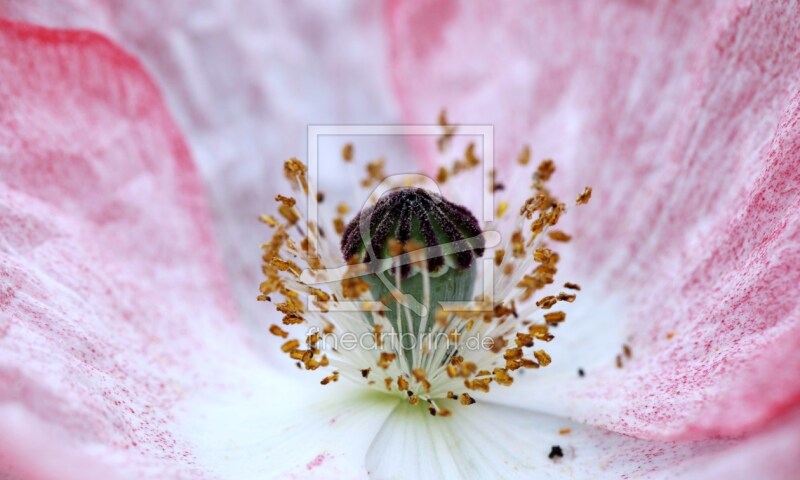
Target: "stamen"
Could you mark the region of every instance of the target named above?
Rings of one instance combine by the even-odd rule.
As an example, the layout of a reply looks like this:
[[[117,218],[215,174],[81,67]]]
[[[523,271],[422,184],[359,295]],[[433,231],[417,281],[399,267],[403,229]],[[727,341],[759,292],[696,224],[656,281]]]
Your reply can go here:
[[[486,248],[483,229],[470,211],[440,195],[411,184],[390,191],[346,221],[351,209],[344,203],[337,203],[331,217],[319,221],[333,230],[325,231],[302,216],[307,198],[325,198],[308,183],[306,166],[293,157],[284,164],[284,174],[296,196],[276,195],[276,214],[258,217],[270,230],[272,239],[261,245],[264,280],[260,282],[258,300],[272,303],[283,316],[280,323],[269,326],[269,333],[281,339],[280,349],[304,371],[331,370],[319,383],[329,385],[342,378],[404,398],[412,405],[423,405],[434,417],[448,417],[453,413],[446,407],[475,405],[474,395],[489,393],[492,385],[513,387],[516,373],[547,367],[554,359],[540,346],[555,339],[550,330],[567,320],[565,311],[550,311],[562,302],[573,303],[578,295],[552,289],[557,275],[560,257],[554,246],[571,241],[572,235],[554,228],[568,208],[546,188],[557,168],[552,160],[543,160],[531,174],[531,195],[514,206],[505,198],[496,203],[498,219],[516,212],[512,233],[506,244],[494,250],[493,261],[480,262]],[[365,189],[385,180],[385,162],[382,158],[359,166],[352,142],[340,150],[343,161],[366,172],[359,182]],[[480,165],[474,142],[448,167],[440,167],[435,178],[442,184]],[[458,127],[449,123],[444,109],[438,118],[443,133],[436,143],[441,152],[452,145]],[[481,267],[492,270],[492,291],[484,291],[476,273]],[[349,333],[366,342],[352,350],[334,342]],[[489,191],[495,193],[506,188],[497,179],[501,172],[489,172]],[[522,168],[532,162],[531,148],[525,145],[516,161]],[[621,369],[623,360],[633,358],[630,347],[624,344],[615,362]],[[588,202],[592,192],[588,186],[576,199],[577,206]],[[582,290],[578,283],[564,282],[563,289],[575,292]],[[305,329],[301,335],[290,333],[293,327]],[[468,348],[476,340],[481,348]],[[343,274],[334,278],[330,272]]]
[[[549,238],[554,241],[563,242],[569,242],[572,237],[564,232],[559,230],[553,230],[548,233]]]
[[[282,329],[278,326],[274,324],[270,326],[269,331],[274,335],[278,336],[282,338],[287,338],[289,334],[289,333]]]
[[[331,375],[326,377],[320,382],[322,385],[326,385],[332,382],[337,382],[339,378],[339,372],[335,371]]]
[[[531,150],[529,145],[525,145],[517,160],[520,165],[525,166],[530,162],[531,156]]]
[[[439,115],[438,119],[438,123],[443,129],[443,133],[441,137],[437,141],[437,146],[440,152],[444,152],[448,147],[456,131],[456,127],[450,125],[447,120],[447,114],[445,109],[442,109]]]
[[[588,203],[591,197],[592,191],[593,190],[589,187],[585,187],[585,190],[578,197],[576,201],[576,205],[580,205]]]
[[[460,397],[460,403],[465,406],[475,404],[476,400],[467,393],[462,393]],[[454,394],[452,398],[456,398]]]
[[[350,162],[353,160],[354,152],[354,148],[352,143],[348,143],[343,146],[342,151],[342,157],[345,162]]]

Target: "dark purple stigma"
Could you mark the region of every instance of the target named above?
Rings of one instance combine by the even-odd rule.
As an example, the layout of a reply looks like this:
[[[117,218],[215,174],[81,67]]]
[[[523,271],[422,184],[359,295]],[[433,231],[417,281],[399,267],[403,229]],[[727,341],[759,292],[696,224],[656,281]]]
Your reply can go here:
[[[341,250],[345,260],[350,261],[356,256],[360,262],[369,262],[373,255],[379,259],[390,258],[389,245],[391,239],[395,239],[403,246],[414,240],[425,247],[433,247],[427,261],[428,271],[434,271],[444,265],[447,258],[452,258],[449,264],[461,269],[471,268],[475,259],[483,255],[484,243],[480,226],[477,220],[467,208],[451,202],[437,194],[420,188],[406,188],[392,191],[381,197],[375,205],[364,209],[347,225],[341,240]],[[442,249],[442,245],[461,241],[467,242],[467,248],[455,253],[448,247]],[[406,265],[400,268],[404,277],[409,273],[410,266]]]

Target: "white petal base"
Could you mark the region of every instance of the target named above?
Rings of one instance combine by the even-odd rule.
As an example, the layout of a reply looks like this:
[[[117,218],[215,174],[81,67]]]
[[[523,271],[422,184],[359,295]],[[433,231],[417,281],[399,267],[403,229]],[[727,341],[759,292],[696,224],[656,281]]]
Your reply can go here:
[[[249,386],[247,393],[240,391],[220,392],[219,397],[194,400],[185,408],[182,420],[184,434],[192,443],[200,468],[220,478],[241,480],[282,478],[345,479],[369,478],[364,462],[368,448],[382,425],[398,403],[399,398],[352,386],[344,382],[322,386],[309,375],[283,375],[260,370],[251,374],[241,374]]]
[[[555,417],[503,406],[481,403],[468,407],[452,406],[453,416],[448,418],[432,418],[424,409],[411,407],[404,403],[398,406],[384,425],[368,452],[367,463],[371,478],[378,480],[401,479],[491,479],[638,478],[668,478],[685,460],[723,448],[727,442],[698,444],[643,441]],[[548,455],[555,444],[563,449],[563,458],[549,459]],[[562,429],[570,429],[569,434],[561,434]]]

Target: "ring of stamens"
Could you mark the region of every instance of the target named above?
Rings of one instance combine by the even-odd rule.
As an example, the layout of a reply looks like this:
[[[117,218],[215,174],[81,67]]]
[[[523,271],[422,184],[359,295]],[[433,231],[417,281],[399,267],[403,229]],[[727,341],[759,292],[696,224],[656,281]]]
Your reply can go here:
[[[337,267],[339,237],[346,234],[344,217],[350,209],[340,204],[331,224],[333,236],[324,221],[318,226],[306,220],[298,203],[310,198],[321,200],[324,196],[309,185],[305,164],[294,158],[285,162],[284,173],[297,197],[276,195],[277,215],[262,215],[260,220],[273,230],[271,240],[261,245],[263,279],[257,300],[273,303],[282,316],[282,325],[272,324],[268,331],[282,340],[281,350],[306,371],[330,370],[319,382],[325,386],[344,378],[404,397],[411,405],[426,404],[432,415],[449,416],[448,402],[464,406],[476,404],[475,392],[488,393],[492,384],[511,386],[519,369],[536,369],[548,366],[553,359],[540,345],[555,339],[551,329],[566,320],[566,314],[557,308],[560,303],[574,303],[579,286],[568,281],[558,293],[535,298],[543,289],[554,284],[560,258],[553,245],[570,241],[572,236],[554,228],[566,211],[566,204],[554,197],[546,185],[556,169],[553,160],[542,161],[532,174],[532,195],[520,204],[512,236],[504,246],[494,251],[494,299],[501,299],[487,305],[483,291],[474,296],[485,308],[466,311],[437,310],[424,331],[447,337],[446,347],[436,343],[407,351],[386,336],[399,334],[412,323],[390,320],[383,309],[386,299],[372,298],[370,285],[362,278],[366,268],[354,254],[347,267],[348,274],[338,281],[322,284],[307,281],[315,272]],[[437,176],[441,184],[481,163],[471,143],[464,151],[464,160],[457,160],[451,169],[442,168]],[[371,341],[371,348],[335,349],[326,345],[325,337],[345,332]],[[413,257],[418,248],[411,241],[394,247],[390,259],[405,255],[415,261],[409,264],[429,266],[429,259]],[[365,188],[383,179],[383,161],[366,164]],[[438,143],[442,150],[449,146],[456,127],[447,123],[444,113],[439,117],[444,132]],[[468,352],[464,343],[476,338],[493,340],[488,348]],[[342,149],[343,159],[349,167],[355,164],[352,144]],[[530,148],[524,147],[517,162],[524,167],[530,162]],[[587,203],[592,194],[589,186],[577,198],[576,205]],[[392,268],[398,285],[409,268]],[[508,201],[500,201],[497,213],[500,218],[509,211]],[[426,286],[431,280],[429,268],[419,268]],[[290,329],[306,328],[301,338],[292,337]],[[358,301],[362,311],[341,311]],[[490,189],[497,192],[499,183],[492,181]]]

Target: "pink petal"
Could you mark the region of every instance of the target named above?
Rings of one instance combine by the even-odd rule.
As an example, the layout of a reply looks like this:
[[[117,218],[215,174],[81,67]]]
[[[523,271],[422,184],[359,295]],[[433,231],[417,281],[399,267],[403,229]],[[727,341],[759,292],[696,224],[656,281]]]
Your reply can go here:
[[[0,312],[0,476],[26,479],[145,478],[242,478],[237,472],[306,478],[364,478],[367,447],[398,399],[387,397],[380,402],[335,384],[325,391],[311,375],[283,376],[268,366],[252,347],[237,316],[213,235],[203,192],[189,153],[153,82],[136,60],[99,35],[81,31],[54,31],[0,20],[0,74],[4,80],[0,96],[0,169],[4,171],[0,191]],[[245,444],[261,451],[240,449]],[[348,431],[354,438],[341,441]]]
[[[572,280],[594,284],[583,300],[615,299],[619,309],[596,319],[573,317],[589,343],[600,325],[625,323],[616,344],[604,344],[605,334],[595,334],[599,368],[584,381],[566,378],[560,391],[571,401],[552,402],[553,390],[539,393],[542,404],[549,394],[551,409],[628,433],[651,437],[698,438],[752,430],[798,405],[800,326],[798,286],[800,279],[800,168],[800,96],[800,60],[795,47],[800,41],[796,4],[785,2],[703,5],[563,2],[480,4],[449,2],[410,4],[394,1],[387,11],[395,84],[409,122],[431,121],[442,106],[448,106],[451,121],[495,124],[498,161],[510,164],[526,142],[539,157],[555,157],[560,164],[557,191],[571,195],[590,183],[596,190],[591,204],[573,217],[579,239],[565,255],[577,257]],[[620,373],[613,368],[614,358],[630,334],[634,357]],[[508,391],[516,403],[538,402],[535,398]]]
[[[308,124],[399,123],[386,63],[381,4],[374,2],[353,2],[330,5],[283,2],[204,0],[114,2],[109,0],[34,0],[20,4],[0,4],[0,15],[63,28],[86,28],[102,32],[136,55],[155,76],[187,140],[207,186],[218,239],[223,247],[223,259],[231,276],[237,301],[255,336],[263,335],[265,308],[254,300],[261,277],[258,245],[265,240],[265,228],[254,219],[273,208],[275,193],[288,193],[280,173],[283,161],[291,157],[305,158]],[[356,153],[358,160],[371,160],[382,155],[403,163],[409,158],[402,138],[384,138],[372,148],[359,140]],[[337,137],[335,149],[322,156],[322,177],[340,180],[339,148],[349,139]],[[329,196],[338,184],[322,185]],[[276,351],[273,344],[264,351]]]
[[[85,32],[63,32],[0,21],[0,104],[0,169],[3,173],[0,191],[0,345],[0,425],[4,432],[0,448],[0,477],[11,471],[25,478],[109,478],[102,472],[113,471],[139,476],[148,471],[159,477],[199,477],[186,442],[174,435],[174,406],[192,390],[226,385],[223,377],[215,381],[221,360],[242,347],[223,267],[218,258],[203,193],[189,154],[155,87],[138,62],[98,35]]]
[[[697,457],[694,461],[679,468],[682,478],[702,480],[712,478],[741,479],[761,478],[779,480],[789,480],[795,478],[800,467],[800,460],[797,455],[797,447],[800,443],[800,414],[796,411],[775,422],[770,423],[765,430],[728,449]]]
[[[51,427],[44,425],[41,419],[20,406],[4,404],[0,409],[0,424],[3,434],[0,438],[0,473],[3,477],[17,480],[26,479],[72,478],[74,473],[80,472],[80,478],[90,480],[116,479],[120,477],[111,468],[81,451],[74,449],[58,438],[53,436]]]

